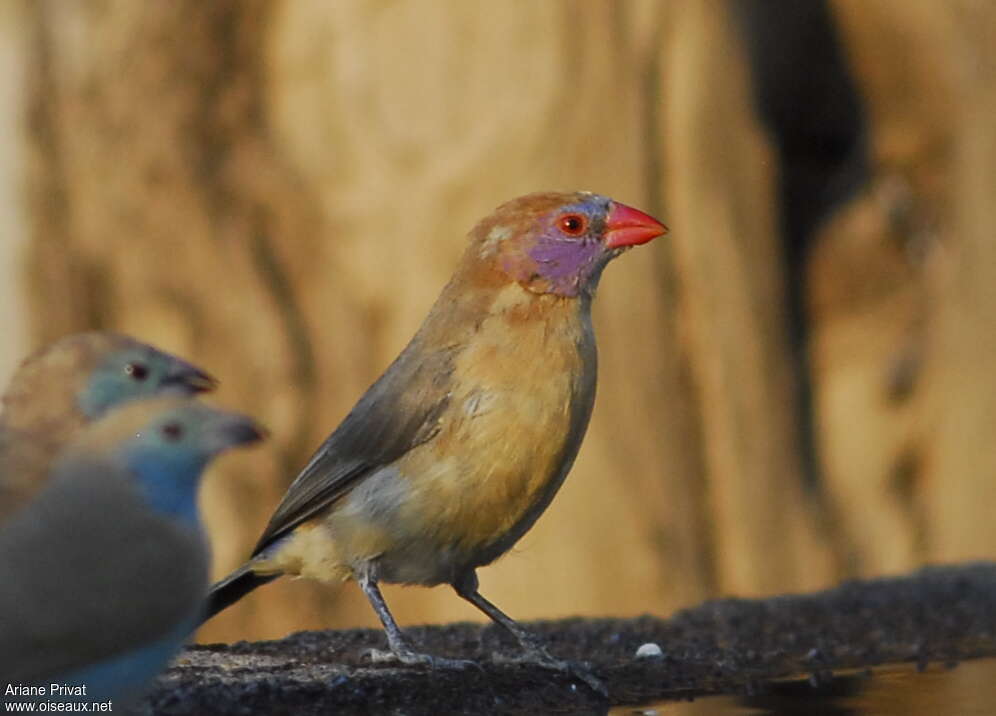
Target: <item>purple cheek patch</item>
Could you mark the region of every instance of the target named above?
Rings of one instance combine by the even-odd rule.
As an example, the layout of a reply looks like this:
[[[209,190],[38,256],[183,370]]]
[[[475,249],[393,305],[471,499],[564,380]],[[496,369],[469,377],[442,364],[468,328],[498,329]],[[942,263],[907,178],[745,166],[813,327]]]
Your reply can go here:
[[[547,280],[558,294],[575,296],[587,279],[589,273],[598,263],[599,256],[603,253],[603,249],[597,241],[579,239],[571,240],[550,237],[544,234],[529,251],[529,256],[536,262],[538,274]]]

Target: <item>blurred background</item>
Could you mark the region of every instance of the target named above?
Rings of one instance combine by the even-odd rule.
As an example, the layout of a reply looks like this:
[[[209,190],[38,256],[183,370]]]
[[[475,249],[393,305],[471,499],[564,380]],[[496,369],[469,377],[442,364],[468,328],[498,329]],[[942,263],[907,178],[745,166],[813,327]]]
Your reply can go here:
[[[481,573],[483,593],[518,619],[660,613],[718,595],[752,596],[819,588],[852,576],[900,573],[922,564],[989,558],[996,552],[996,242],[996,5],[984,0],[543,0],[426,0],[2,1],[0,21],[0,381],[35,346],[89,327],[126,332],[195,361],[223,380],[216,400],[259,417],[273,432],[266,447],[225,459],[207,480],[203,494],[219,577],[244,559],[297,469],[413,334],[454,266],[468,230],[499,203],[532,190],[590,188],[661,217],[672,233],[612,265],[594,309],[601,354],[599,394],[591,428],[574,471],[548,512],[510,555]],[[295,629],[377,624],[357,587],[281,580],[254,593],[201,630],[202,641],[277,637]],[[480,618],[447,589],[387,588],[387,599],[403,624]]]

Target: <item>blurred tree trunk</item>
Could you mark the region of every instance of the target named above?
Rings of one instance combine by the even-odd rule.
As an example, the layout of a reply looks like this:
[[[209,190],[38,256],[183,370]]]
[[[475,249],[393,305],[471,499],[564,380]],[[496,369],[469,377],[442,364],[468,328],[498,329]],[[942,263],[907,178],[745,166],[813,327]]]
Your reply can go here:
[[[993,241],[993,200],[996,195],[996,96],[992,81],[996,67],[996,6],[962,1],[952,3],[837,0],[833,3],[853,70],[869,110],[872,177],[865,191],[836,214],[817,235],[810,270],[811,345],[826,484],[859,556],[859,571],[865,574],[897,572],[923,562],[991,558],[996,544],[996,491],[991,487],[996,461],[990,438],[996,425],[996,381],[992,370],[996,356],[996,245]]]
[[[25,86],[27,46],[25,35],[25,8],[19,3],[1,3],[0,8],[0,77],[5,78],[0,85],[0,228],[0,323],[3,339],[0,343],[0,384],[4,384],[27,352],[27,323],[23,285],[22,255],[27,234],[25,223],[22,183],[26,150],[24,133],[23,108],[26,92]]]
[[[420,1],[319,3],[247,1],[143,3],[28,2],[28,125],[31,140],[29,269],[31,325],[36,343],[91,326],[124,331],[190,357],[223,379],[218,401],[255,414],[273,429],[267,447],[225,460],[206,483],[204,498],[219,576],[242,561],[295,471],[411,336],[452,269],[470,226],[503,200],[533,190],[586,188],[646,208],[672,226],[672,236],[628,255],[608,272],[595,307],[602,369],[595,417],[575,470],[550,510],[511,555],[481,574],[485,593],[517,618],[669,611],[713,594],[760,594],[828,585],[846,573],[843,541],[853,543],[863,571],[902,569],[923,558],[977,556],[996,543],[989,520],[959,522],[993,471],[971,459],[985,448],[994,381],[981,373],[992,360],[993,258],[984,197],[992,195],[992,91],[955,120],[933,104],[940,142],[909,151],[949,170],[924,176],[924,186],[945,186],[952,213],[901,225],[902,244],[943,219],[960,246],[936,272],[905,259],[880,229],[894,213],[879,202],[919,192],[920,183],[882,176],[821,233],[809,267],[814,391],[824,482],[805,487],[784,270],[777,226],[776,160],[752,106],[745,57],[724,3],[711,0],[668,5],[651,0],[478,3]],[[377,623],[356,588],[282,580],[247,598],[203,629],[204,640],[278,636],[292,629]],[[389,590],[388,598],[403,623],[479,618],[447,590]],[[864,93],[888,101],[881,59],[861,61],[863,4],[834,3]],[[920,32],[953,45],[957,24],[942,35],[926,12],[906,18]],[[972,80],[952,69],[946,97],[968,100]],[[908,6],[876,1],[878,33]],[[922,368],[931,376],[929,398],[906,385]],[[975,132],[979,156],[953,141],[962,130]],[[950,67],[941,50],[915,65]],[[876,137],[886,135],[886,111],[874,115]],[[933,12],[949,20],[959,13],[938,4]],[[959,349],[957,362],[941,354],[948,342]],[[906,125],[915,135],[920,115],[906,113]]]

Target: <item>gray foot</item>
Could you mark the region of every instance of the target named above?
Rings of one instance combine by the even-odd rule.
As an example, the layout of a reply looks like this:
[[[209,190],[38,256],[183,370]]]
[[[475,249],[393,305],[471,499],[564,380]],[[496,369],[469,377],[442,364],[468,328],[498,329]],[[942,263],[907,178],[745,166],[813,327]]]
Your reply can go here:
[[[461,670],[472,667],[479,668],[475,661],[468,660],[444,658],[418,652],[408,647],[395,650],[385,651],[371,648],[367,653],[373,663],[400,663],[406,665],[417,665],[432,668]]]
[[[523,653],[517,656],[510,656],[496,653],[492,656],[497,663],[504,663],[532,665],[558,672],[574,678],[584,683],[594,692],[608,699],[608,690],[600,680],[584,667],[578,664],[558,659],[554,657],[541,646],[533,643]]]

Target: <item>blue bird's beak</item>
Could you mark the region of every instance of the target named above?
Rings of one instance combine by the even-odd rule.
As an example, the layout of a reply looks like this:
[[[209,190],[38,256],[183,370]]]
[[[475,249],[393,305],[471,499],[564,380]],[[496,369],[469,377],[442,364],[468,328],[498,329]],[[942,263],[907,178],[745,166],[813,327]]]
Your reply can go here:
[[[176,360],[171,366],[163,381],[164,385],[174,386],[190,393],[210,392],[217,388],[219,382],[212,376],[193,365],[184,361]]]
[[[235,446],[252,444],[263,440],[267,434],[264,428],[248,417],[224,412],[210,429],[222,449]]]
[[[194,443],[203,454],[213,457],[239,446],[244,446],[259,442],[265,437],[266,431],[252,419],[244,415],[223,410],[192,399],[185,408],[188,419],[188,428],[196,433]]]

